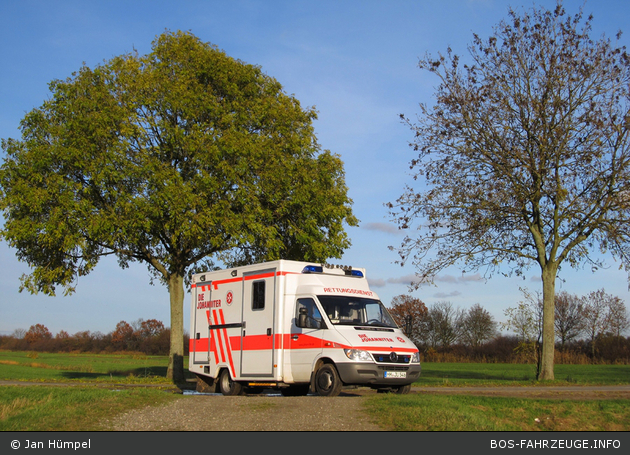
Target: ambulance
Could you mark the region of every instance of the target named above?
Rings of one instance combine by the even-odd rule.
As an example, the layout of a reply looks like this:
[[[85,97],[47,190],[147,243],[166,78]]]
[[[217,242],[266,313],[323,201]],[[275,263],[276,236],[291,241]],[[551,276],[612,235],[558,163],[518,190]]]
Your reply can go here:
[[[322,396],[337,396],[344,388],[360,386],[398,393],[408,393],[421,372],[419,351],[410,339],[405,336],[374,292],[369,289],[365,269],[295,261],[281,260],[222,270],[194,274],[192,278],[189,359],[189,370],[198,377],[198,390],[234,395],[259,392],[266,388],[278,389],[285,397],[313,393]]]

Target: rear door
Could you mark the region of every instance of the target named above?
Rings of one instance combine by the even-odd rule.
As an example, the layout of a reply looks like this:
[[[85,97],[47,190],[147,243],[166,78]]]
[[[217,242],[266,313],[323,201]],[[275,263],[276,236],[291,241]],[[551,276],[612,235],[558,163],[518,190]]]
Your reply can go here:
[[[211,297],[211,283],[199,283],[192,289],[194,302],[196,303],[196,309],[193,314],[195,319],[194,324],[195,329],[193,333],[194,340],[193,343],[194,350],[193,355],[193,364],[207,364],[209,359],[209,317]]]
[[[242,320],[243,324],[241,344],[241,376],[258,377],[273,377],[275,340],[274,316],[276,296],[276,277],[275,269],[268,269],[254,272],[244,273],[243,278],[243,297]]]

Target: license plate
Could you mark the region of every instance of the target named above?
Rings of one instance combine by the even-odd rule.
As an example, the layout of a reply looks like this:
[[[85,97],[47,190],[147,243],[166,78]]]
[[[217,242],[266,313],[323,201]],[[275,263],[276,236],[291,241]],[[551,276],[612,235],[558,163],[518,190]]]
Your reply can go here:
[[[389,371],[385,371],[384,376],[386,378],[406,378],[406,372]]]

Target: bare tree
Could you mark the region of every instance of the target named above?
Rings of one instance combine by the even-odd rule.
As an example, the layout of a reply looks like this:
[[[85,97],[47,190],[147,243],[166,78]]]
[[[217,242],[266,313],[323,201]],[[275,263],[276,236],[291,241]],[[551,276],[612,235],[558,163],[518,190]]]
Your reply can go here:
[[[538,295],[532,294],[529,290],[520,288],[520,291],[524,294],[525,300],[519,302],[516,307],[511,307],[503,312],[507,319],[502,325],[503,329],[511,331],[515,333],[520,341],[524,343],[537,343],[542,335],[542,303]]]
[[[497,272],[521,274],[532,265],[539,266],[544,304],[542,363],[538,379],[554,380],[554,319],[555,283],[561,264],[599,266],[599,261],[591,252],[608,251],[630,269],[630,140],[630,59],[624,48],[603,37],[596,41],[590,37],[592,16],[585,20],[581,11],[571,18],[559,2],[554,10],[533,8],[520,14],[510,8],[509,20],[501,21],[487,40],[475,35],[466,62],[448,48],[446,55],[422,57],[419,66],[440,78],[434,107],[422,103],[417,121],[402,117],[415,134],[412,145],[417,157],[410,162],[421,190],[407,187],[403,195],[388,207],[400,228],[409,229],[417,225],[418,231],[409,234],[398,249],[402,263],[412,261],[418,269],[419,282],[430,280],[444,268],[459,264],[466,270],[485,270],[487,277]]]
[[[441,301],[433,304],[428,310],[426,327],[432,343],[434,347],[440,346],[446,348],[450,347],[459,337],[461,328],[462,312],[459,308],[454,307],[451,302]]]
[[[16,339],[24,339],[26,332],[26,330],[21,328],[17,328],[19,329],[15,329],[11,336]]]
[[[605,293],[604,289],[592,292],[585,296],[583,302],[582,313],[584,321],[584,331],[588,338],[591,344],[591,352],[594,357],[596,351],[596,341],[598,336],[604,333],[607,327],[607,312],[611,296]]]
[[[612,297],[607,300],[607,306],[606,325],[607,330],[615,336],[618,337],[622,336],[622,333],[630,327],[630,320],[626,306],[622,299],[618,297]]]
[[[582,298],[564,291],[556,295],[555,302],[555,323],[556,333],[560,340],[561,344],[561,349],[564,350],[566,343],[571,341],[577,337],[583,330],[584,324],[582,309]]]
[[[464,343],[474,348],[481,346],[485,342],[493,338],[497,333],[497,324],[492,315],[477,303],[463,313],[460,337]]]
[[[537,365],[537,376],[539,376],[541,365],[541,340],[543,332],[543,303],[538,293],[534,294],[528,290],[522,288],[519,290],[523,293],[525,300],[518,303],[517,307],[508,308],[504,313],[508,320],[501,325],[504,329],[512,331],[517,334],[518,339],[520,340],[518,349],[522,352],[533,357]]]

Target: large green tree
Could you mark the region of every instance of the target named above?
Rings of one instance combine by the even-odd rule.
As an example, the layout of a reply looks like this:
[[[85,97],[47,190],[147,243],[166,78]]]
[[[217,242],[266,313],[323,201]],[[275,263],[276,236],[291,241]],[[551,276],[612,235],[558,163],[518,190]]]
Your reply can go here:
[[[344,227],[358,223],[352,213],[340,157],[320,148],[313,131],[314,109],[301,107],[297,99],[286,94],[279,82],[257,67],[229,57],[222,51],[187,32],[166,32],[154,40],[151,52],[141,57],[135,53],[118,56],[94,68],[84,67],[67,79],[50,82],[51,98],[27,114],[20,124],[22,139],[2,139],[2,147],[7,156],[0,170],[0,206],[6,220],[1,234],[16,251],[19,259],[28,263],[33,272],[23,277],[21,289],[54,295],[57,287],[73,293],[77,277],[90,273],[103,255],[115,255],[123,268],[136,261],[146,263],[153,276],[169,287],[171,316],[171,343],[168,376],[177,382],[183,378],[183,304],[185,279],[193,269],[212,267],[217,260],[224,263],[285,258],[318,261],[340,256],[349,243]]]
[[[630,142],[630,58],[623,47],[604,37],[595,40],[590,37],[592,17],[585,19],[582,12],[569,16],[560,3],[555,9],[510,10],[509,19],[501,22],[487,40],[475,35],[466,60],[450,51],[435,58],[429,55],[420,60],[420,67],[439,77],[434,106],[423,104],[417,122],[403,117],[416,134],[412,144],[418,156],[410,163],[420,188],[408,187],[400,199],[389,205],[401,228],[420,227],[408,236],[399,249],[402,261],[412,261],[418,268],[420,280],[429,279],[442,269],[459,263],[466,269],[520,273],[537,263],[543,286],[543,353],[539,379],[554,379],[554,307],[555,281],[562,266],[599,265],[599,252],[609,252],[627,266],[630,262]]]

